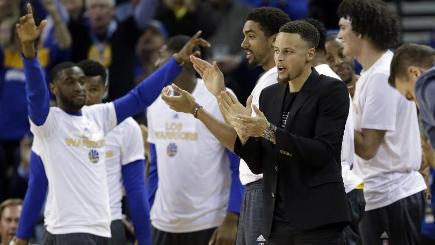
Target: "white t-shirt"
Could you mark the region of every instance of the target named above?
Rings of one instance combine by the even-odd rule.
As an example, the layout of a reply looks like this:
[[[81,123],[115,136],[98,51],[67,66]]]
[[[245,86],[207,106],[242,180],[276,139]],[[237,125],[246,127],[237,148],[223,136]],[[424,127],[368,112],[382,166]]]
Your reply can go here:
[[[259,79],[256,85],[251,93],[252,97],[252,104],[259,108],[259,98],[262,90],[267,87],[276,83],[277,83],[277,68],[273,67],[263,74]],[[251,183],[263,178],[263,175],[261,174],[256,175],[250,170],[246,162],[242,159],[240,159],[239,171],[241,183],[244,185]],[[252,112],[252,116],[255,116],[255,112]]]
[[[230,174],[230,163],[224,147],[219,142],[200,121],[194,118],[191,114],[179,113],[171,110],[165,102],[160,97],[147,109],[149,142],[155,144],[157,156],[158,186],[151,212],[151,221],[153,226],[162,231],[176,233],[194,232],[219,226],[224,219],[229,198],[231,181]],[[223,121],[216,99],[206,88],[202,80],[198,79],[196,87],[192,94],[196,101],[215,117]]]
[[[109,192],[111,215],[111,220],[118,220],[122,219],[122,205],[121,201],[124,193],[121,170],[122,167],[132,162],[144,159],[144,155],[143,140],[140,128],[136,121],[130,117],[129,117],[111,131],[106,137],[106,160],[107,176]]]
[[[359,132],[364,128],[382,130],[386,131],[383,142],[380,146],[374,158],[365,160],[357,156],[354,166],[356,173],[364,179],[364,191],[366,202],[366,210],[371,210],[387,206],[399,200],[424,190],[426,186],[423,178],[418,171],[421,163],[421,144],[415,104],[407,100],[388,84],[388,79],[390,71],[390,65],[393,55],[392,51],[386,51],[367,71],[363,71],[357,83],[354,99],[355,130]]]
[[[343,138],[341,154],[341,158],[342,176],[345,189],[345,192],[348,193],[354,189],[363,182],[361,178],[356,175],[354,169],[351,169],[355,161],[354,157],[355,153],[354,140],[354,126],[353,109],[353,105],[350,97],[349,113],[346,121],[344,133]]]
[[[33,150],[41,157],[48,180],[48,193],[45,211],[45,223],[49,232],[53,234],[82,233],[88,233],[105,237],[111,237],[110,228],[111,219],[110,214],[104,149],[105,145],[105,135],[116,126],[117,121],[114,107],[112,103],[108,103],[82,108],[82,116],[68,114],[57,107],[51,107],[48,116],[43,125],[37,126],[31,122],[31,130],[34,135]]]

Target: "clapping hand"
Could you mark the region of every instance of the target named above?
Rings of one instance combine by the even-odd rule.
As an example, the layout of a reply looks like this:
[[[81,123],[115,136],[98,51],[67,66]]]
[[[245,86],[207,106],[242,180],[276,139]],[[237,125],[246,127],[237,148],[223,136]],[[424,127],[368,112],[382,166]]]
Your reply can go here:
[[[253,117],[245,115],[240,114],[235,116],[233,119],[233,123],[236,130],[238,132],[244,137],[260,137],[264,136],[264,133],[266,129],[270,126],[270,124],[264,114],[254,105],[252,107],[254,111],[257,115]]]
[[[194,68],[201,77],[203,80],[207,88],[214,96],[218,96],[220,92],[224,91],[225,89],[224,76],[217,65],[216,61],[212,64],[200,58],[196,57],[192,55],[190,58]]]
[[[168,104],[171,109],[178,112],[191,113],[192,113],[195,107],[196,103],[194,97],[188,92],[184,90],[183,90],[174,84],[171,85],[171,86],[177,94],[172,96],[171,92],[172,92],[169,86],[164,88],[161,95],[162,99]]]

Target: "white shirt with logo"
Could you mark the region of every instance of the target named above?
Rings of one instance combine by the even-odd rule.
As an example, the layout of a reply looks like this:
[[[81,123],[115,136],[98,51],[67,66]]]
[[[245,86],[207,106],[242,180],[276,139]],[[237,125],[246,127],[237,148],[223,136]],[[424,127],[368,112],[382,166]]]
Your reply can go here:
[[[160,96],[148,109],[147,115],[148,121],[149,142],[155,144],[157,157],[158,185],[154,203],[151,210],[151,222],[154,227],[165,232],[178,233],[192,232],[217,227],[222,223],[225,216],[230,193],[231,176],[229,159],[224,148],[202,123],[190,114],[176,112],[170,109]],[[223,121],[216,99],[207,89],[202,80],[198,79],[197,84],[192,94],[198,104],[202,105],[206,111],[210,113],[216,118]]]
[[[424,190],[426,186],[423,177],[418,171],[421,164],[421,145],[416,108],[415,104],[407,100],[388,84],[388,79],[390,71],[390,65],[393,55],[392,51],[387,51],[366,71],[361,72],[361,78],[357,81],[354,99],[355,130],[359,132],[363,129],[373,129],[386,131],[384,138],[375,156],[368,161],[356,156],[355,171],[364,179],[364,193],[366,201],[366,210],[371,210],[387,206],[399,200]]]
[[[144,153],[143,140],[140,128],[137,122],[133,118],[129,117],[111,131],[106,137],[106,149],[105,153],[110,204],[111,214],[111,220],[118,220],[122,219],[122,198],[124,194],[124,189],[123,185],[121,168],[126,165],[135,161],[144,159]]]
[[[41,157],[48,181],[48,193],[45,211],[45,223],[49,232],[53,234],[82,233],[88,233],[105,237],[111,237],[110,229],[111,217],[109,207],[109,201],[107,185],[107,177],[105,161],[105,135],[116,126],[117,120],[113,103],[108,103],[82,108],[82,115],[70,115],[56,107],[51,107],[47,118],[43,125],[37,126],[31,122],[31,130],[34,135],[33,150]]]

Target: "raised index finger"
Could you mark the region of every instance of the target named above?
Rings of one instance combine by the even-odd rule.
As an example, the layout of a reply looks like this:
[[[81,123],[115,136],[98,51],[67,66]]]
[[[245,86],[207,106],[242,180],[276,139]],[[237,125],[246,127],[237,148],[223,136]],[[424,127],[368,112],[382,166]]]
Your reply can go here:
[[[33,16],[33,12],[32,7],[30,3],[27,3],[26,7],[27,11],[27,14],[32,14]]]

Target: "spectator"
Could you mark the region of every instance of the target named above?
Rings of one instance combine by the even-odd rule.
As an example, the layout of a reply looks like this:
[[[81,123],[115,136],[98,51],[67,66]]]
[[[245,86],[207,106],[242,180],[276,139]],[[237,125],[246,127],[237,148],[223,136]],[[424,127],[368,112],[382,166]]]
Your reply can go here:
[[[9,245],[15,236],[21,212],[22,204],[22,199],[7,199],[0,204],[0,231],[1,245]]]
[[[196,30],[202,30],[204,38],[209,38],[213,33],[216,28],[217,23],[215,14],[212,10],[209,2],[196,0],[162,0],[160,5],[156,13],[156,18],[163,23],[170,36],[181,34],[186,35],[193,35]]]
[[[109,69],[109,94],[108,99],[111,101],[123,95],[131,89],[134,85],[135,53],[135,48],[138,40],[152,17],[157,6],[157,0],[141,0],[135,7],[133,16],[127,18],[121,22],[117,22],[114,17],[115,5],[114,0],[87,0],[85,5],[88,17],[86,20],[82,14],[78,19],[69,18],[68,28],[73,38],[72,53],[72,61],[77,62],[86,59],[90,59],[99,62]],[[76,5],[71,9],[75,10],[80,7]]]

